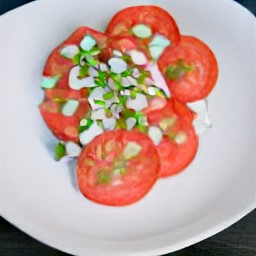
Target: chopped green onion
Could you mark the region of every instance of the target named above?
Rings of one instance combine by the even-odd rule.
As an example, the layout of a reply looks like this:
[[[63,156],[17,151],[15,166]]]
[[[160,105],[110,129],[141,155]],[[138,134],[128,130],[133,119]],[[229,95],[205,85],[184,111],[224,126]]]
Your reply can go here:
[[[113,90],[108,93],[106,93],[103,95],[103,99],[105,100],[112,99],[115,95],[114,96],[114,91]]]
[[[111,179],[111,178],[107,172],[106,170],[102,170],[98,172],[97,177],[97,183],[100,184],[106,184],[110,183]]]
[[[99,79],[101,78],[96,77],[94,80],[95,84],[101,87],[105,88],[106,87],[106,83],[105,80]]]
[[[62,142],[59,142],[56,147],[55,150],[55,156],[57,161],[58,161],[63,157],[66,155],[66,151],[65,146]]]
[[[121,73],[121,77],[127,77],[132,75],[133,71],[133,69],[127,69],[127,70]]]
[[[79,71],[79,78],[82,78],[88,75],[89,66],[87,65],[85,65],[81,67]]]
[[[82,55],[80,52],[74,56],[73,59],[73,63],[77,65],[80,65],[80,60],[82,56]]]
[[[186,65],[182,59],[179,59],[176,65],[171,65],[166,68],[165,73],[166,77],[170,80],[176,80],[181,77],[186,73],[194,70],[194,66],[188,65]]]
[[[130,92],[130,96],[132,99],[136,99],[136,94],[138,93],[134,90],[131,90]]]
[[[90,119],[86,119],[86,121],[87,121],[85,125],[81,125],[84,123],[80,122],[80,125],[78,129],[79,133],[81,133],[86,130],[90,128],[90,127],[93,123],[94,121],[93,120],[89,118]],[[85,120],[84,118],[83,120]]]
[[[94,103],[102,106],[105,106],[105,102],[102,100],[100,100],[94,99]]]

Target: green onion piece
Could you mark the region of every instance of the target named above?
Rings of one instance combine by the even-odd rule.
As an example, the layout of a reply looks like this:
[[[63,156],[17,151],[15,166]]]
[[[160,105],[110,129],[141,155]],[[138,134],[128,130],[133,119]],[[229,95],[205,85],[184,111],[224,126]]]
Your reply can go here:
[[[114,96],[114,91],[110,91],[109,93],[105,93],[103,96],[104,101],[105,100],[112,99]]]
[[[123,77],[127,77],[132,75],[133,71],[133,69],[127,69],[127,70],[121,73],[122,78]]]
[[[89,66],[88,65],[84,65],[84,66],[80,68],[79,74],[79,78],[82,78],[88,75]]]
[[[86,130],[90,128],[90,127],[93,123],[93,120],[91,119],[87,119],[87,121],[86,125],[80,125],[78,129],[79,133],[81,133]]]
[[[112,78],[115,84],[118,88],[118,89],[122,89],[123,87],[120,81],[118,74],[114,73],[111,72],[110,75]]]
[[[108,73],[103,71],[98,71],[98,76],[100,80],[101,78],[101,80],[106,78],[108,75]]]
[[[111,116],[112,118],[112,113],[110,109],[108,108],[104,108],[106,115],[106,117],[110,118]]]
[[[106,184],[110,183],[111,179],[110,175],[105,171],[107,170],[102,170],[98,172],[97,177],[97,183],[100,184]]]
[[[62,157],[64,157],[66,155],[66,151],[65,146],[62,142],[59,142],[56,147],[55,150],[55,157],[58,162]]]
[[[122,55],[122,59],[128,64],[131,64],[132,62],[132,58],[130,56],[126,55]]]
[[[94,103],[102,106],[105,106],[105,102],[102,100],[98,100],[94,99]]]
[[[127,125],[125,119],[121,118],[120,119],[116,119],[116,128],[123,129],[127,129]]]
[[[82,55],[80,52],[74,56],[73,59],[72,58],[74,64],[79,65],[80,64],[80,60]]]
[[[103,80],[97,77],[97,78],[94,79],[95,84],[101,87],[105,88],[106,86],[106,82]]]
[[[186,65],[184,61],[181,59],[179,59],[176,65],[171,65],[166,68],[165,73],[166,77],[170,80],[176,80],[183,76],[186,73],[194,70],[194,66]]]
[[[95,60],[93,57],[86,55],[85,58],[86,56],[86,60],[90,66],[95,67],[98,63],[99,65],[99,61]]]
[[[122,96],[118,97],[118,98],[122,106],[127,106],[126,105],[126,102],[128,98],[128,96]],[[123,108],[125,109],[127,107]]]
[[[135,90],[131,90],[130,92],[130,96],[132,99],[136,99],[136,94],[137,94]]]

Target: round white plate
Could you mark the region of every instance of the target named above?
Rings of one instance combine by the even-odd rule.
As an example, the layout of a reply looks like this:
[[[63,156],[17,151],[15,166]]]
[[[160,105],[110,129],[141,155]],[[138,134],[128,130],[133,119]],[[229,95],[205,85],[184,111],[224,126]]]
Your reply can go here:
[[[105,0],[54,0],[40,0],[1,16],[1,178],[0,191],[1,207],[0,211],[2,216],[25,232],[49,245],[69,253],[77,255],[157,255],[175,251],[204,239],[228,227],[255,208],[255,108],[255,17],[244,8],[230,0],[169,0],[149,1],[131,0],[127,1]],[[53,160],[53,147],[55,140],[41,119],[37,106],[43,97],[43,93],[40,88],[41,74],[46,59],[51,50],[79,26],[86,25],[102,31],[114,13],[127,6],[152,3],[163,7],[174,16],[183,34],[191,34],[205,41],[215,53],[219,63],[220,73],[218,83],[209,99],[210,115],[214,126],[201,138],[199,152],[194,162],[182,173],[178,176],[159,181],[149,194],[142,201],[127,207],[107,207],[90,202],[79,193],[74,175],[75,163],[60,163]]]

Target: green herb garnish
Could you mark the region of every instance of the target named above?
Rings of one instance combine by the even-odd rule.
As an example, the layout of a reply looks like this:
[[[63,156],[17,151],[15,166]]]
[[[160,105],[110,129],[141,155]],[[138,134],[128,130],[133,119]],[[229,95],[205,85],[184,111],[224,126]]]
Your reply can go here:
[[[86,125],[80,125],[78,129],[79,133],[81,133],[86,130],[90,128],[90,127],[93,123],[94,121],[93,120],[89,118],[90,119],[86,119],[87,121]]]
[[[97,183],[100,184],[109,184],[111,180],[111,178],[109,174],[108,174],[106,170],[102,170],[98,172],[97,177]]]
[[[63,142],[58,142],[57,146],[56,144],[55,153],[55,157],[58,162],[62,157],[64,157],[66,154],[65,144],[61,143]]]
[[[98,100],[94,99],[94,103],[102,106],[105,106],[105,101],[102,100]]]
[[[183,76],[186,73],[194,70],[194,66],[186,65],[184,61],[181,59],[179,59],[176,65],[171,65],[166,68],[165,73],[166,77],[170,80],[176,80]]]

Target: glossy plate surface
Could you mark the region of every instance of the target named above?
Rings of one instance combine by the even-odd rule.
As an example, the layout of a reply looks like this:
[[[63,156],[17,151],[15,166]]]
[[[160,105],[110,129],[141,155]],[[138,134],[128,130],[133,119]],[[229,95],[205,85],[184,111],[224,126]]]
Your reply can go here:
[[[255,208],[255,130],[255,17],[235,2],[228,0],[170,0],[148,1],[132,0],[126,1],[106,0],[75,0],[40,0],[1,16],[1,149],[0,212],[3,217],[27,233],[47,244],[75,255],[159,255],[183,248],[206,238],[226,228]],[[119,9],[132,5],[153,4],[161,6],[170,12],[176,20],[182,33],[193,35],[203,40],[212,48],[218,60],[220,72],[217,86],[210,96],[209,101],[210,115],[214,127],[201,137],[199,152],[195,160],[186,171],[175,177],[159,181],[149,194],[141,201],[131,206],[118,208],[107,207],[93,203],[85,199],[78,191],[74,174],[75,163],[59,163],[54,161],[52,153],[55,140],[42,121],[37,107],[43,96],[40,86],[42,68],[50,51],[70,34],[79,26],[86,25],[102,31],[110,19]]]

